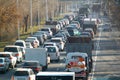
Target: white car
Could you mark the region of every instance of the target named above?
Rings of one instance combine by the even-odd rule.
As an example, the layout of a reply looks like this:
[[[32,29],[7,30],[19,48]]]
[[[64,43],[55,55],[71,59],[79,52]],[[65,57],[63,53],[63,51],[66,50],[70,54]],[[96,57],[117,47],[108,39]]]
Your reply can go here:
[[[45,47],[47,50],[47,52],[50,57],[50,61],[51,60],[59,61],[60,59],[60,54],[59,50],[57,46],[47,46]]]
[[[51,38],[50,42],[51,40],[51,42],[55,42],[57,45],[59,49],[60,50],[64,50],[65,43],[64,42],[62,38],[58,37],[57,38],[55,37],[56,38]]]
[[[10,60],[10,65],[8,65],[12,68],[14,68],[15,67],[17,62],[17,58],[12,55],[12,52],[0,52],[0,57],[8,58],[9,62]]]
[[[8,59],[9,58],[6,58],[0,57],[0,73],[1,71],[5,73],[9,68],[10,63]]]
[[[26,45],[24,40],[15,40],[17,41],[13,44],[19,46],[26,48]]]
[[[5,45],[4,52],[12,52],[12,55],[16,57],[17,58],[17,62],[22,62],[23,61],[23,57],[22,52],[20,48],[20,46],[12,45],[7,45],[6,47]]]
[[[33,44],[33,47],[39,47],[39,42],[37,38],[38,37],[28,37],[25,41],[25,42],[29,42]]]
[[[36,80],[35,77],[35,75],[32,69],[28,68],[17,68],[11,78],[11,80]]]

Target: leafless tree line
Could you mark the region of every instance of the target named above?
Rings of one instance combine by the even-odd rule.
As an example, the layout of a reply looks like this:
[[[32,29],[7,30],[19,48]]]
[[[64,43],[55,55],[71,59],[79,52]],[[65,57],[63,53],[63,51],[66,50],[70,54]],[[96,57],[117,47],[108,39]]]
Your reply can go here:
[[[29,29],[30,23],[30,17],[31,19],[30,10],[30,4],[31,6],[30,2],[31,0],[0,0],[0,41],[10,40],[16,37],[17,39],[18,29],[18,23],[17,21],[19,20],[20,31],[21,29],[23,33],[28,31],[27,30]],[[46,19],[46,0],[32,0],[32,15],[33,26],[38,24],[39,22],[44,20]],[[59,15],[60,11],[60,4],[59,0],[47,0],[48,10],[48,16],[51,17],[55,17]],[[38,23],[38,19],[39,18],[40,20]],[[39,15],[38,13],[39,10]],[[18,1],[18,3],[16,2]]]

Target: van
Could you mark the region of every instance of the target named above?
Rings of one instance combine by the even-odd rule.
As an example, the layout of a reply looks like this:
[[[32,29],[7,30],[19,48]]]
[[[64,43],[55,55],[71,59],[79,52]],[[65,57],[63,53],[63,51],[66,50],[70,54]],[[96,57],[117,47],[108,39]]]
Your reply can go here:
[[[36,76],[36,80],[75,80],[75,73],[73,72],[39,72]]]

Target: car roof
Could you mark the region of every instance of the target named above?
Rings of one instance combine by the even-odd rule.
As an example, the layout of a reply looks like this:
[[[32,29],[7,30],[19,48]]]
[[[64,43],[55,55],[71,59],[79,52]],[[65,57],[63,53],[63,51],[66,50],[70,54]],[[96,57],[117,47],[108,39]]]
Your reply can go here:
[[[33,69],[27,68],[16,68],[16,71],[29,71]]]
[[[7,45],[4,47],[19,47],[21,46],[13,45]]]
[[[14,42],[26,42],[23,40],[17,40]]]
[[[12,54],[12,52],[0,52],[0,54]]]
[[[62,38],[60,37],[55,37],[50,39],[53,40],[53,39],[56,40],[61,39],[62,41]]]
[[[70,75],[74,75],[76,73],[72,72],[41,72],[37,73],[37,76],[41,75],[39,76],[46,76],[44,75],[49,76],[63,76]]]
[[[28,60],[30,61],[25,60],[24,62],[35,62],[39,63],[39,61],[35,60],[37,61],[33,60],[35,61],[31,60]]]
[[[79,52],[69,52],[67,55],[67,57],[70,57],[74,55],[75,56],[76,55],[77,56],[81,56],[85,58],[86,57],[88,57],[87,53]]]

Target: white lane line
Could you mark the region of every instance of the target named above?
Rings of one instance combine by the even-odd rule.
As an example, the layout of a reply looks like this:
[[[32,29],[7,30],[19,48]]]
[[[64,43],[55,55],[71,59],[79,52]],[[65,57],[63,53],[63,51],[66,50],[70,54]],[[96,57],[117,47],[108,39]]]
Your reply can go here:
[[[98,40],[97,38],[97,43],[96,44],[97,48],[95,52],[95,58],[93,66],[92,76],[90,80],[93,80],[94,78],[95,71],[96,63],[98,56],[99,51],[96,51],[100,49],[100,39],[102,38],[100,38],[102,31],[100,31],[99,36]]]

